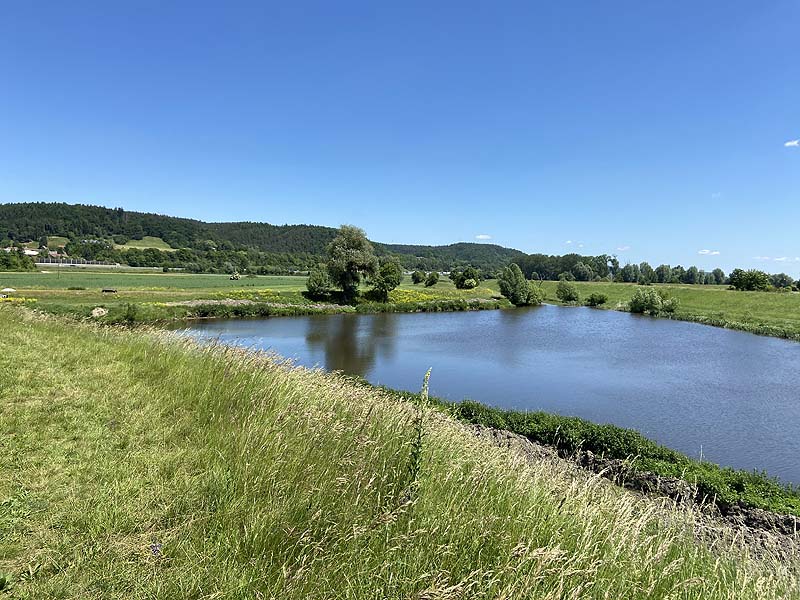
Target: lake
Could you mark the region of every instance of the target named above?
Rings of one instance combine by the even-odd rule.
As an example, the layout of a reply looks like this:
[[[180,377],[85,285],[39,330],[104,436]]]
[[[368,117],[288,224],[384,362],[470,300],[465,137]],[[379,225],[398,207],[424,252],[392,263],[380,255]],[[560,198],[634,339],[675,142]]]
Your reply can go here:
[[[187,331],[192,335],[250,348],[274,351],[303,365],[347,372],[393,388],[419,391],[425,371],[431,367],[430,394],[453,400],[470,399],[498,407],[532,411],[542,410],[636,429],[651,439],[695,457],[738,468],[763,470],[788,482],[800,483],[800,343],[696,324],[580,307],[547,306],[459,313],[388,314],[291,317],[256,320],[216,320],[193,323]]]

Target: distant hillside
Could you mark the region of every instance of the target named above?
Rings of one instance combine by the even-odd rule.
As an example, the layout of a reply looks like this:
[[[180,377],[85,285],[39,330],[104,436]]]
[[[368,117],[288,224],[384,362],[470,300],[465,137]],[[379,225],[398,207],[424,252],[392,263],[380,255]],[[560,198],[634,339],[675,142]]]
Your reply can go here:
[[[70,254],[99,259],[119,260],[133,264],[176,266],[186,263],[201,270],[224,268],[223,262],[242,267],[242,254],[247,253],[248,265],[258,265],[276,271],[307,268],[322,258],[327,245],[336,234],[335,228],[312,225],[276,225],[254,222],[208,223],[196,220],[87,205],[73,205],[61,203],[0,204],[0,238],[18,242],[38,240],[46,236],[63,236],[71,241],[67,248]],[[405,267],[432,270],[447,270],[455,266],[472,265],[490,272],[500,269],[513,259],[523,256],[522,252],[491,244],[458,243],[446,246],[426,246],[374,243],[378,255],[397,255]],[[158,257],[157,248],[147,249],[130,248],[129,240],[141,240],[145,237],[159,238],[174,249],[186,249],[194,252],[173,253],[168,257]]]

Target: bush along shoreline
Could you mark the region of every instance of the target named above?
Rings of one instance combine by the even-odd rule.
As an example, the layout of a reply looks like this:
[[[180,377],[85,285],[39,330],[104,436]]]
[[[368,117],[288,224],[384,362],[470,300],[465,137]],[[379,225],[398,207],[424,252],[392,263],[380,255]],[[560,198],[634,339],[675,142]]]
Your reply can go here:
[[[597,424],[581,418],[542,412],[522,412],[491,407],[471,400],[456,402],[434,397],[424,398],[419,394],[373,385],[362,378],[352,377],[354,381],[369,387],[375,387],[398,398],[410,398],[417,402],[425,402],[463,423],[517,434],[536,444],[554,449],[559,455],[607,478],[622,486],[644,492],[667,496],[677,501],[687,501],[716,508],[722,516],[730,516],[755,527],[792,535],[800,533],[800,486],[784,483],[764,472],[746,471],[695,459],[652,441],[636,431],[611,424]]]
[[[93,308],[87,307],[77,315],[103,324],[130,325],[169,323],[199,319],[237,319],[316,315],[394,313],[457,312],[501,309],[510,306],[506,301],[480,298],[469,299],[455,298],[423,301],[401,302],[361,302],[354,305],[317,302],[307,303],[262,302],[246,300],[201,300],[171,303],[129,303],[106,308],[101,305]],[[102,312],[95,312],[99,306]]]

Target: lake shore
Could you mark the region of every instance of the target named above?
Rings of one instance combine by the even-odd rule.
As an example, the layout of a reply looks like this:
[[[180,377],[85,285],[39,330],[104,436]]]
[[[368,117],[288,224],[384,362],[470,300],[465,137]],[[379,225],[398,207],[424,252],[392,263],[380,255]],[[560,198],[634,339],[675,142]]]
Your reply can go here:
[[[433,288],[412,284],[409,278],[391,293],[389,303],[362,302],[352,306],[333,303],[328,300],[314,301],[304,297],[305,278],[296,276],[261,276],[232,281],[227,276],[162,273],[35,273],[0,273],[0,285],[17,289],[17,294],[36,301],[34,307],[47,312],[90,318],[94,309],[103,308],[103,322],[162,323],[200,317],[231,318],[357,312],[411,312],[497,308],[510,308],[510,304],[500,296],[496,280],[484,281],[474,290],[457,290],[449,280],[443,279]],[[692,322],[796,341],[800,341],[800,293],[738,292],[719,286],[658,284],[654,287],[678,299],[677,312],[657,317]],[[603,282],[575,282],[582,301],[592,293],[605,294],[609,300],[600,309],[623,310],[639,285]],[[562,305],[555,293],[557,282],[545,281],[542,286],[545,303]],[[242,300],[263,306],[249,308],[235,307],[235,303]],[[116,289],[116,294],[102,294],[101,288]]]

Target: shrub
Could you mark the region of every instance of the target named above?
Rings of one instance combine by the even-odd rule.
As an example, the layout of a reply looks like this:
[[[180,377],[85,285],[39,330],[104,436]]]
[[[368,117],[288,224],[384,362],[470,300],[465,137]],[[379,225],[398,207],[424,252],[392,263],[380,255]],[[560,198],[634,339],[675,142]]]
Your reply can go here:
[[[587,306],[595,307],[604,304],[608,301],[608,296],[605,294],[594,292],[588,296],[585,302]]]
[[[501,294],[516,306],[528,305],[529,289],[528,282],[525,278],[520,268],[517,264],[513,263],[504,269],[498,281]]]
[[[413,283],[415,284],[419,284],[423,282],[425,280],[426,276],[424,272],[417,270],[412,273],[411,278]]]
[[[434,286],[438,283],[439,279],[439,273],[435,271],[431,271],[427,276],[425,280],[425,287],[430,287]]]
[[[504,269],[499,279],[499,284],[502,295],[509,299],[510,302],[516,306],[524,306],[534,304],[541,304],[543,297],[540,287],[526,280],[520,268],[517,264],[513,263]]]
[[[402,267],[398,261],[394,259],[390,259],[379,267],[378,273],[372,279],[373,290],[378,297],[384,302],[388,301],[388,294],[397,287],[401,283],[403,275]]]
[[[450,274],[450,278],[457,289],[470,289],[477,287],[478,283],[482,278],[480,271],[474,267],[469,266],[462,269],[453,269]]]
[[[577,287],[572,283],[562,278],[558,283],[556,291],[556,295],[559,300],[563,302],[578,302],[580,298]]]
[[[664,313],[674,313],[678,305],[678,299],[667,295],[665,291],[648,288],[637,289],[630,301],[628,307],[630,312],[634,313],[656,315]]]
[[[310,270],[309,275],[306,282],[306,286],[310,296],[317,298],[326,296],[331,292],[332,284],[327,268],[323,265],[318,265]]]
[[[564,272],[563,272],[558,275],[558,279],[561,281],[575,281],[575,277],[572,272],[566,271]]]
[[[730,284],[735,289],[745,291],[767,291],[770,287],[772,283],[770,276],[766,273],[760,270],[752,269],[745,271],[741,269],[735,269],[730,276]]]

